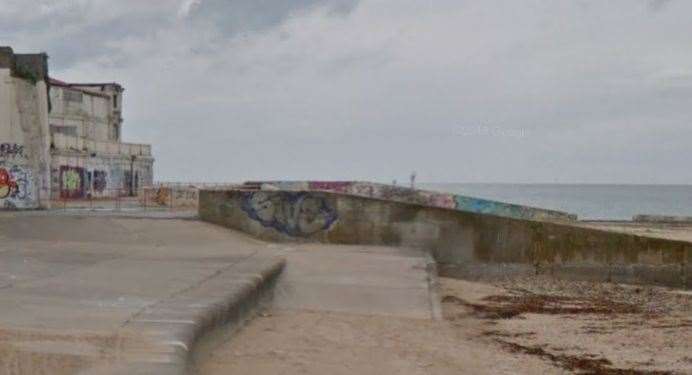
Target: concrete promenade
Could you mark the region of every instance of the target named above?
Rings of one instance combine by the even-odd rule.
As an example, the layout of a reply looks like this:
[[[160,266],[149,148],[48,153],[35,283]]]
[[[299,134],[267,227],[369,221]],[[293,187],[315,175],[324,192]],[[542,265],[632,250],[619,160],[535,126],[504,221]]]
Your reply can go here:
[[[0,374],[132,374],[185,373],[191,359],[190,351],[202,334],[226,323],[238,322],[248,315],[283,267],[283,261],[267,249],[267,244],[219,227],[191,220],[68,216],[45,213],[1,213],[0,219]]]
[[[274,307],[284,310],[309,310],[368,315],[395,316],[416,319],[431,319],[440,318],[439,298],[432,292],[436,274],[434,270],[434,261],[427,252],[417,249],[376,246],[354,246],[310,244],[282,247],[281,255],[287,260],[287,265],[276,288]]]

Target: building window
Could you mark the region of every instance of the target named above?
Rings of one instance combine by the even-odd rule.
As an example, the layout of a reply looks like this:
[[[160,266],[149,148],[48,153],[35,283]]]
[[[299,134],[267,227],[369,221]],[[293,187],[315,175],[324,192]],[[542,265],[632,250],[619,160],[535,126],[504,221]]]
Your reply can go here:
[[[113,106],[116,110],[118,107],[118,96],[117,94],[113,96]]]
[[[64,90],[64,97],[66,101],[79,102],[80,104],[83,100],[83,96],[82,92],[69,90]]]
[[[50,125],[51,134],[60,134],[77,137],[77,127],[73,126]]]

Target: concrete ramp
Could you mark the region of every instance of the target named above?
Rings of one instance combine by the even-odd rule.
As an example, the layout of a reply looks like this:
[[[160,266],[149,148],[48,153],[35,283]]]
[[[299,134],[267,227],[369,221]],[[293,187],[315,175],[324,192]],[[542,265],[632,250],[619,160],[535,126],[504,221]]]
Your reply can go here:
[[[44,216],[16,214],[0,216],[0,311],[0,374],[185,374],[201,338],[217,327],[241,323],[270,289],[283,266],[283,260],[275,256],[269,245],[238,233],[197,221],[54,216],[46,212]]]
[[[414,249],[374,246],[356,246],[311,244],[307,245],[285,246],[281,255],[287,259],[287,265],[275,291],[275,308],[282,309],[324,311],[355,314],[392,316],[422,319],[432,319],[436,314],[438,301],[431,293],[430,283],[432,276],[432,260],[427,253]]]

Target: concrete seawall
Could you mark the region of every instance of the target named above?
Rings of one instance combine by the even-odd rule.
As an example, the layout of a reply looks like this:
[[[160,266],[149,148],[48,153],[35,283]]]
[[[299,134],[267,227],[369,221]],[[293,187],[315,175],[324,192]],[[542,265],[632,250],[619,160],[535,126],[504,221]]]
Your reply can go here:
[[[692,287],[692,243],[606,231],[555,222],[518,219],[420,205],[330,192],[300,191],[201,191],[200,196],[200,217],[204,220],[246,232],[260,238],[275,241],[291,241],[348,244],[371,244],[420,247],[431,251],[440,266],[440,273],[473,279],[493,276],[544,273],[574,279],[650,284],[687,288]]]
[[[573,221],[577,219],[576,215],[558,211],[520,205],[442,192],[413,189],[403,187],[370,182],[356,181],[266,181],[262,182],[247,182],[244,186],[257,187],[263,190],[306,191],[323,191],[405,203],[410,203],[428,207],[436,207],[480,214],[489,214],[497,216],[519,219],[558,221]]]

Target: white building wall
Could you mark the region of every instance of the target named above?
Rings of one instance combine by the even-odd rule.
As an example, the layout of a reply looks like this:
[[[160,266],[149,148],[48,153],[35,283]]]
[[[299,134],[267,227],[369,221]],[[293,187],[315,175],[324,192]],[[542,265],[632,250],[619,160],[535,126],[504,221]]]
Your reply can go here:
[[[49,203],[49,178],[50,162],[47,114],[47,88],[45,82],[41,81],[35,83],[12,76],[10,69],[0,69],[0,209],[18,209],[47,207]]]
[[[131,188],[139,188],[153,185],[153,161],[150,146],[122,143],[114,136],[113,125],[120,125],[120,116],[114,107],[113,94],[118,96],[117,110],[120,112],[121,88],[111,88],[105,83],[103,89],[98,87],[71,85],[67,87],[56,85],[51,86],[50,93],[52,108],[49,117],[54,134],[52,138],[53,143],[51,173],[51,188],[54,199],[77,199],[89,197],[108,197],[131,194]],[[75,129],[71,134],[65,134],[65,128]],[[57,134],[58,126],[63,129]]]
[[[111,141],[110,130],[111,99],[109,96],[91,95],[81,90],[73,89],[57,86],[51,86],[50,93],[52,108],[49,116],[51,125],[71,128],[75,129],[75,136],[97,141]],[[76,96],[81,97],[81,101],[69,100]]]
[[[136,189],[151,185],[153,181],[153,161],[150,145],[120,143],[122,86],[114,83],[98,84],[87,84],[75,87],[58,82],[48,88],[48,73],[45,54],[14,54],[10,47],[0,47],[0,209],[17,209],[48,208],[52,199],[69,198],[103,197],[117,195],[136,194]],[[64,134],[67,128],[72,129],[69,135]],[[114,105],[114,95],[119,101]]]

